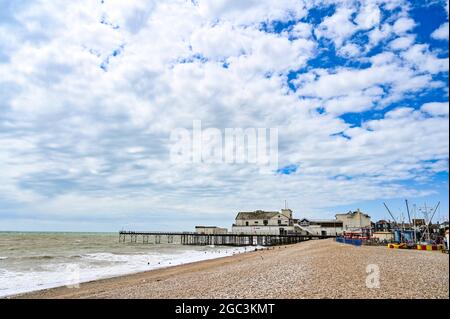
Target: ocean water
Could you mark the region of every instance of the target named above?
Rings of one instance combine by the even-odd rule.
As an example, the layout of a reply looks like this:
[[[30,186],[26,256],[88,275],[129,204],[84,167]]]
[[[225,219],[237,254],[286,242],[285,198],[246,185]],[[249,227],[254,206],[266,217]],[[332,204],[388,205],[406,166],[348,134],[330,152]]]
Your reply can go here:
[[[117,233],[38,233],[0,232],[0,297],[26,292],[61,286],[74,286],[78,283],[99,279],[134,273],[191,262],[228,256],[255,249],[250,247],[196,246],[184,246],[177,243],[167,244],[119,243]]]

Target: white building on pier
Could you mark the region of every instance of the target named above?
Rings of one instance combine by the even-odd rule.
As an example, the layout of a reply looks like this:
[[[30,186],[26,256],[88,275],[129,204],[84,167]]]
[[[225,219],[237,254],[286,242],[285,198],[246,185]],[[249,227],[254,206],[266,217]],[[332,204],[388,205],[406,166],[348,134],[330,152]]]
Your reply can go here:
[[[239,212],[235,219],[235,223],[232,227],[232,232],[236,234],[257,234],[276,235],[292,233],[302,233],[301,229],[295,225],[291,209],[283,209],[280,211],[265,211],[259,210],[251,212]]]

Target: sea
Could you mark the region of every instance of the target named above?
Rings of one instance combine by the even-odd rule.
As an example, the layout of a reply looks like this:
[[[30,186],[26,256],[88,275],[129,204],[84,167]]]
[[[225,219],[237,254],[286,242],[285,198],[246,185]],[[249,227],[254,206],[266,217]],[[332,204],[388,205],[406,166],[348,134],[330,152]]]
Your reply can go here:
[[[17,294],[61,286],[77,287],[79,283],[100,279],[135,273],[192,262],[234,255],[255,249],[255,247],[195,246],[187,246],[176,243],[171,244],[163,243],[159,244],[151,243],[119,243],[119,233],[67,233],[45,232],[0,232],[0,297],[6,297]]]

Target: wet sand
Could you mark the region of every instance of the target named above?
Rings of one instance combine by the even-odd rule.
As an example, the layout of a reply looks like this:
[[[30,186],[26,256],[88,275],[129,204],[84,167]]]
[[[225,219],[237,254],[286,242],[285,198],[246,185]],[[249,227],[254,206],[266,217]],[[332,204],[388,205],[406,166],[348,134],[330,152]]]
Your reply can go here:
[[[329,240],[315,240],[288,246],[277,247],[265,250],[187,264],[130,275],[83,283],[77,288],[61,287],[18,295],[13,298],[178,298],[344,298],[449,298],[449,256],[440,252],[409,250],[397,250],[380,247],[365,246],[361,247],[338,243]]]

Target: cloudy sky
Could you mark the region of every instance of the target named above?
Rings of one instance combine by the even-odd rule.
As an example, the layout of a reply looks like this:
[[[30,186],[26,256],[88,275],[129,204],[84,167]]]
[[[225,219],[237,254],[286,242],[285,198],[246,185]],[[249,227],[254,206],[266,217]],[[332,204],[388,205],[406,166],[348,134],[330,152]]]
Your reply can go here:
[[[405,198],[418,205],[441,203],[440,218],[448,214],[449,105],[448,100],[448,1],[369,0],[365,1],[253,0],[167,0],[143,1],[97,0],[75,1],[0,1],[0,230],[88,230],[115,231],[122,228],[190,230],[195,224],[214,224],[230,227],[237,210],[280,209],[286,199],[297,217],[329,218],[340,212],[361,208],[375,219],[388,217],[382,204],[385,200],[399,216]],[[204,128],[279,128],[279,169],[264,175],[254,165],[206,164],[177,164],[170,161],[170,134],[176,128],[191,128],[194,120],[201,120]]]

